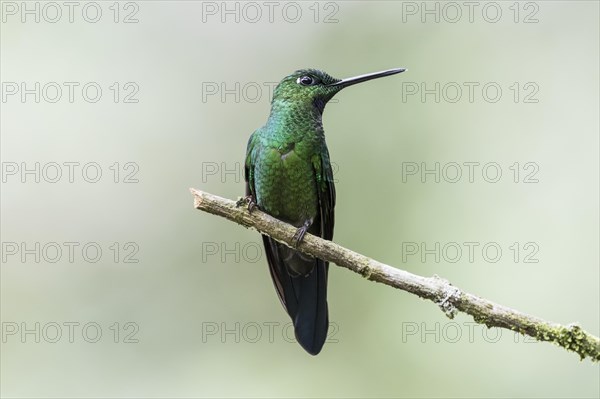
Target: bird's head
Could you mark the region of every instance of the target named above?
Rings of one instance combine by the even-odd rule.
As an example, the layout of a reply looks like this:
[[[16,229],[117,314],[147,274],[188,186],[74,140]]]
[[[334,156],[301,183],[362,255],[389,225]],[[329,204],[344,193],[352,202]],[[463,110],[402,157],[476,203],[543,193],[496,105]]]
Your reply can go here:
[[[344,88],[365,81],[404,72],[405,68],[397,68],[374,73],[367,74],[345,79],[338,79],[331,76],[323,71],[315,69],[301,69],[284,78],[276,87],[273,96],[273,103],[280,101],[289,105],[296,104],[300,106],[313,106],[321,112],[322,112],[327,102],[337,93]]]

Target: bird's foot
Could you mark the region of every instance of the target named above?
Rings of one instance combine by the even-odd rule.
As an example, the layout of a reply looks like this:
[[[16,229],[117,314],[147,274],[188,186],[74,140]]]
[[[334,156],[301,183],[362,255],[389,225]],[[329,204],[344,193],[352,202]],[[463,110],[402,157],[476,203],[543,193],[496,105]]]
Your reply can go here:
[[[252,211],[257,205],[252,194],[246,196],[239,199],[236,203],[236,207],[239,207],[247,203],[248,207],[247,208],[249,213],[252,213]]]
[[[307,231],[312,224],[312,219],[311,221],[310,219],[305,221],[303,225],[299,228],[297,229],[292,239],[293,239],[293,244],[296,248],[299,245]]]

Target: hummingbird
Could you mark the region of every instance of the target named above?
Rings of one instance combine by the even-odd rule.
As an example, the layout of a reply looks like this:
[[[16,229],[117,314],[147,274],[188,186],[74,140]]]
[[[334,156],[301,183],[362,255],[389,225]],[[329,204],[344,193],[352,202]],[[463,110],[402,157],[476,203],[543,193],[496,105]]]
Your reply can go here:
[[[297,227],[293,240],[296,248],[307,232],[327,240],[332,240],[334,227],[334,212],[336,197],[331,164],[322,122],[322,117],[325,106],[339,91],[352,85],[374,79],[404,72],[404,67],[342,79],[337,79],[318,69],[301,69],[283,78],[273,92],[270,115],[265,125],[257,130],[250,136],[247,146],[244,171],[246,185],[245,196],[237,204],[247,203],[249,213],[256,207],[272,216]],[[328,262],[303,253],[264,235],[262,237],[271,277],[281,303],[292,320],[297,342],[312,356],[320,352],[326,340],[329,324],[327,296]]]

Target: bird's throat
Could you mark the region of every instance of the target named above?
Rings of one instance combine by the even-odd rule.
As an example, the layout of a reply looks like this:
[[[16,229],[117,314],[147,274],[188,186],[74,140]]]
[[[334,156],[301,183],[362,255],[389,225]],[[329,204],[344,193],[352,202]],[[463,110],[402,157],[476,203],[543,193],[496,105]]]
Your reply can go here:
[[[310,129],[316,131],[322,131],[322,115],[324,104],[315,104],[311,102],[303,103],[296,103],[284,101],[273,101],[271,111],[267,124],[267,127],[294,131],[299,129],[303,130]]]

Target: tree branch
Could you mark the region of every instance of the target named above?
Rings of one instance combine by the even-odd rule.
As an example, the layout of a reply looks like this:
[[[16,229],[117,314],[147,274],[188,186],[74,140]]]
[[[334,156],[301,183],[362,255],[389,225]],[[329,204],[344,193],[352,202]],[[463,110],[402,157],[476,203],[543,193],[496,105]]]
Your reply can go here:
[[[453,318],[457,311],[461,311],[472,316],[475,322],[491,327],[497,327],[513,330],[541,341],[549,341],[579,354],[581,361],[589,356],[594,363],[600,361],[600,339],[588,333],[575,323],[565,326],[540,319],[462,291],[445,280],[435,275],[429,278],[416,275],[384,264],[331,242],[307,233],[297,249],[303,252],[338,265],[359,274],[369,280],[385,284],[435,302],[449,318]],[[194,189],[190,189],[194,197],[194,208],[228,219],[245,227],[253,229],[293,248],[292,238],[297,229],[255,208],[250,215],[245,207],[236,207],[236,202]]]

